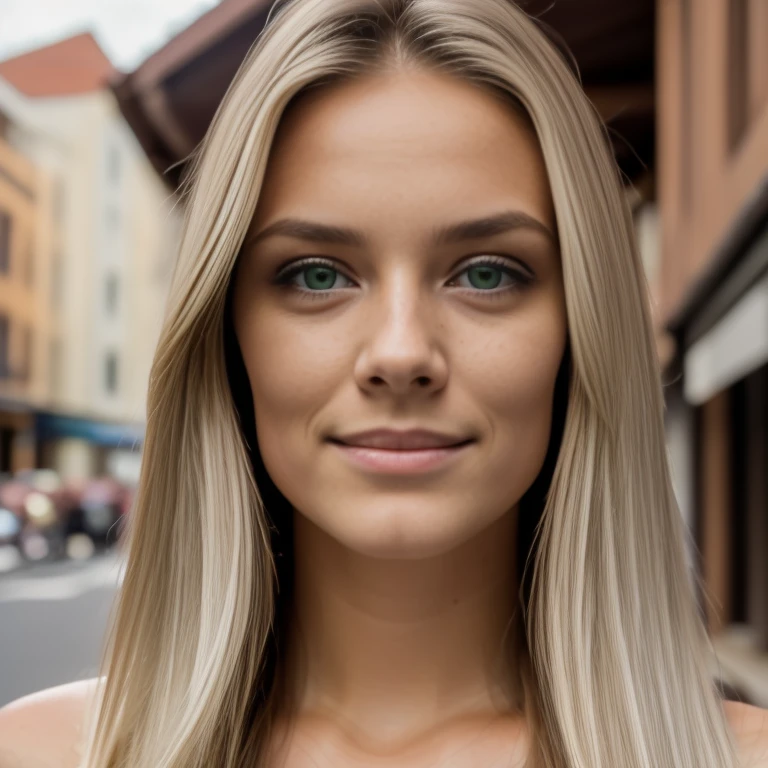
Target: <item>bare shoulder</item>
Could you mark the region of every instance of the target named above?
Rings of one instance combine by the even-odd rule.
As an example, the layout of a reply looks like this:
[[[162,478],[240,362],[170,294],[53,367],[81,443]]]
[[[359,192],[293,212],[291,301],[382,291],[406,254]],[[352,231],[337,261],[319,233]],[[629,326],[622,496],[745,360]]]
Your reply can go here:
[[[0,709],[0,768],[77,768],[81,755],[80,741],[83,736],[83,722],[89,705],[96,690],[98,677],[52,687],[20,698]]]
[[[732,701],[724,701],[723,709],[736,741],[741,759],[752,768],[768,768],[768,710],[748,704]]]

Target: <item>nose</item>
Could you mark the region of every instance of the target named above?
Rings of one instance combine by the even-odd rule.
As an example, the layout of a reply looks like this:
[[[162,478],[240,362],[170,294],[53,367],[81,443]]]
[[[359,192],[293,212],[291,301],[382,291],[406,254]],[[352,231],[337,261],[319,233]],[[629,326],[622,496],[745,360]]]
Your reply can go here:
[[[444,388],[447,377],[447,364],[442,348],[439,327],[434,310],[419,292],[418,287],[401,279],[386,290],[382,287],[380,296],[371,296],[371,311],[366,314],[366,322],[363,329],[364,342],[355,367],[355,377],[360,388],[372,394],[387,393],[400,396],[416,392],[431,394]]]

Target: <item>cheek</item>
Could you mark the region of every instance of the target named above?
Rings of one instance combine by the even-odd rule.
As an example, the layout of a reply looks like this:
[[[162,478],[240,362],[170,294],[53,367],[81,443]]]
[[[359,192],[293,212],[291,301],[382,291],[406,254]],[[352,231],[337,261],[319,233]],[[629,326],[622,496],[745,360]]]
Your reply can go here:
[[[491,344],[485,346],[483,360],[476,360],[467,366],[471,380],[467,387],[484,413],[494,446],[492,455],[499,463],[497,477],[516,477],[516,485],[522,484],[526,488],[516,489],[522,493],[533,481],[541,469],[549,442],[555,382],[565,348],[565,325],[556,321],[557,315],[550,314],[538,319],[533,318],[495,338]]]
[[[318,407],[328,402],[342,370],[347,366],[347,343],[335,337],[332,332],[320,332],[300,322],[266,322],[257,318],[252,326],[257,330],[251,334],[244,354],[252,386],[257,417],[265,421],[302,422],[306,424]]]
[[[298,322],[276,322],[272,311],[261,318],[257,312],[249,319],[247,331],[241,335],[241,347],[252,391],[258,444],[267,471],[281,490],[285,492],[284,482],[294,486],[298,472],[303,476],[311,467],[304,466],[310,441],[318,439],[316,418],[333,398],[339,383],[340,375],[349,365],[338,357],[344,353],[345,345],[332,339],[332,334],[316,333]]]
[[[478,394],[478,400],[488,407],[497,427],[510,423],[536,423],[542,420],[538,416],[542,411],[550,411],[555,379],[562,356],[562,350],[559,344],[554,348],[513,340],[503,345],[504,353],[494,357],[493,362],[485,367],[485,376],[478,375],[475,390]],[[481,375],[483,369],[478,366],[475,370]]]

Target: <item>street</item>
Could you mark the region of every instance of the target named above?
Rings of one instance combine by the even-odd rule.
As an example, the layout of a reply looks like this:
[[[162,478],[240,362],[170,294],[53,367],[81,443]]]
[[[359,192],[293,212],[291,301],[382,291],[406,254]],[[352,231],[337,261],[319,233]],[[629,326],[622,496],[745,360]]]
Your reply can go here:
[[[71,560],[41,565],[0,576],[0,706],[24,695],[67,682],[96,676],[109,613],[120,577],[121,560],[117,554],[110,553],[82,561]]]

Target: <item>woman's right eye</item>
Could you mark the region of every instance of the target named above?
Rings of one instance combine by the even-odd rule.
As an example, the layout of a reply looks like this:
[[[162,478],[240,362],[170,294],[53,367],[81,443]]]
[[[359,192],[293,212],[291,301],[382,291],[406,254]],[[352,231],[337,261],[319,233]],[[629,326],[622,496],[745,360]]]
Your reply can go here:
[[[338,285],[338,278],[352,282],[329,262],[321,259],[312,259],[294,263],[280,271],[275,279],[275,283],[290,288],[294,288],[303,293],[320,294],[327,290],[348,286]],[[294,282],[295,277],[303,277],[303,285]]]

